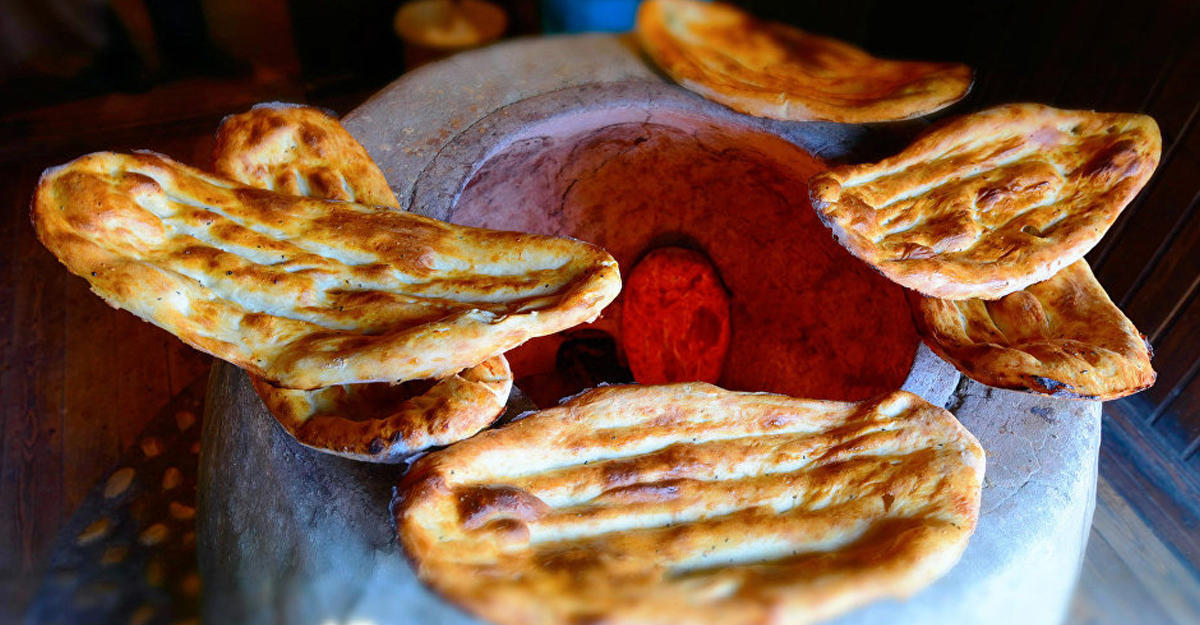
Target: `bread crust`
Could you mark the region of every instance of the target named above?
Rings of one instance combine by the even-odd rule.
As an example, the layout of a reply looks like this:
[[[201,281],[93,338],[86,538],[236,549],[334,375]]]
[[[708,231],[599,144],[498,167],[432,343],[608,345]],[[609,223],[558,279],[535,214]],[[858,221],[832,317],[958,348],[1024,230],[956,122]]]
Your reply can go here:
[[[618,292],[621,283],[615,261],[600,248],[575,240],[457,226],[414,214],[356,204],[289,196],[241,186],[151,153],[95,153],[43,173],[32,205],[32,220],[42,243],[105,300],[169,331],[191,345],[287,388],[310,389],[338,384],[447,377],[539,335],[552,333],[596,317]]]
[[[1145,338],[1111,300],[1095,278],[1086,261],[1080,260],[1059,271],[1050,279],[992,301],[978,299],[954,301],[925,297],[910,292],[916,326],[930,348],[971,378],[990,386],[1069,398],[1111,400],[1132,394],[1151,386],[1157,377],[1151,365],[1151,352]]]
[[[460,373],[435,381],[429,389],[415,394],[404,393],[402,386],[384,383],[339,385],[308,391],[279,388],[260,378],[252,377],[253,388],[284,429],[303,445],[356,460],[387,463],[401,462],[426,449],[450,444],[473,435],[489,425],[503,412],[512,386],[512,375],[506,359],[500,354]]]
[[[813,177],[809,184],[813,207],[841,244],[892,280],[931,297],[958,300],[976,298],[995,299],[1047,279],[1091,250],[1152,174],[1161,154],[1161,138],[1156,122],[1146,115],[1062,110],[1038,104],[1008,104],[957,118],[926,133],[897,155],[876,163],[836,167]]]
[[[252,386],[281,426],[304,446],[362,461],[393,463],[402,461],[430,447],[441,446],[469,437],[493,422],[503,412],[512,384],[512,374],[505,356],[499,355],[442,380],[338,385],[308,391],[281,388],[253,375]],[[293,105],[267,104],[225,119],[218,133],[213,158],[217,173],[247,186],[279,190],[309,197],[358,202],[400,209],[376,163],[336,119],[314,108]]]
[[[962,64],[881,60],[843,41],[811,34],[786,25],[759,20],[732,5],[681,0],[646,0],[638,10],[635,31],[642,48],[659,67],[683,87],[743,113],[784,120],[861,123],[898,120],[921,116],[943,108],[965,97],[972,83],[972,69]]]
[[[447,598],[480,617],[499,624],[638,623],[709,624],[812,623],[882,597],[911,595],[949,570],[960,556],[977,521],[985,459],[979,444],[948,412],[902,390],[860,403],[805,400],[770,394],[729,392],[703,382],[672,385],[602,387],[498,429],[485,432],[420,459],[401,483],[394,506],[400,540],[421,579]]]
[[[220,176],[249,186],[293,195],[347,201],[399,209],[400,205],[382,173],[361,144],[341,126],[337,119],[316,108],[284,103],[262,103],[244,113],[230,116],[223,120],[218,132],[213,153],[213,169]]]

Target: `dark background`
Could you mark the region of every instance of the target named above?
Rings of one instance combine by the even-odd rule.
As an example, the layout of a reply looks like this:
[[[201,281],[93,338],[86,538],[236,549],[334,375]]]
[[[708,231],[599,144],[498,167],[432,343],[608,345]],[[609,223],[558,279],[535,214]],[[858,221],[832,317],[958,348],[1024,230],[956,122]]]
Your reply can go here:
[[[1,111],[6,112],[111,91],[141,92],[163,82],[193,75],[242,76],[263,68],[296,73],[308,91],[379,86],[404,70],[400,44],[391,27],[398,0],[260,0],[248,8],[227,0],[5,0],[0,6],[9,28],[24,30],[22,37],[10,38],[4,61],[0,61]],[[1195,26],[1197,1],[1191,0],[1132,2],[1008,1],[988,2],[879,2],[872,0],[810,1],[744,0],[737,2],[761,16],[852,41],[883,57],[962,61],[981,69],[974,99],[986,98],[995,90],[989,83],[1000,78],[1009,97],[1056,101],[1068,106],[1095,106],[1131,110],[1138,107],[1163,68],[1163,61],[1188,43]],[[509,37],[542,32],[541,6],[534,0],[498,0],[510,15]]]

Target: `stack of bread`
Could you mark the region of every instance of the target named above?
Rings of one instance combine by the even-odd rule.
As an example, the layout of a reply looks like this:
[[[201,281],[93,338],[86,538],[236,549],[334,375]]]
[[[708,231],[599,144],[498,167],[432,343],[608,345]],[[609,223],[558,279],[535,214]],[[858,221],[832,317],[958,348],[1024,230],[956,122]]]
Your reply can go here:
[[[247,371],[265,405],[289,433],[304,445],[362,460],[397,462],[445,445],[415,461],[398,489],[394,509],[399,540],[423,582],[473,614],[498,623],[810,623],[877,599],[910,596],[950,570],[964,551],[978,519],[985,457],[978,443],[949,412],[901,390],[856,403],[729,391],[700,382],[602,387],[498,428],[487,429],[504,409],[513,380],[503,353],[522,342],[594,319],[621,289],[617,264],[603,249],[575,240],[457,226],[405,212],[365,150],[333,118],[307,106],[262,105],[222,123],[212,175],[152,153],[88,155],[44,173],[31,213],[41,241],[108,301]],[[1144,389],[1155,379],[1144,340],[1099,287],[1082,258],[1151,175],[1161,149],[1156,125],[1146,116],[1063,111],[1037,105],[1007,105],[954,120],[930,131],[902,153],[877,164],[837,166],[810,180],[812,205],[849,252],[909,289],[916,324],[932,348],[971,377],[996,386],[1064,396],[1109,399]],[[971,86],[971,70],[961,65],[884,61],[843,43],[760,21],[726,5],[677,0],[649,0],[639,12],[637,34],[648,56],[681,85],[746,113],[800,121],[878,122],[923,115],[960,100]]]
[[[930,347],[970,377],[993,386],[1061,396],[1109,400],[1148,388],[1155,380],[1145,339],[1110,300],[1083,259],[1154,172],[1162,148],[1157,126],[1149,116],[1059,110],[1033,103],[1000,106],[952,120],[919,138],[903,152],[878,163],[837,167],[809,181],[814,208],[847,250],[910,290],[916,325]]]
[[[301,443],[354,458],[398,462],[418,451],[464,439],[490,424],[504,409],[512,377],[502,353],[530,338],[552,333],[596,317],[618,292],[620,281],[615,261],[601,249],[575,240],[461,227],[401,211],[376,166],[337,121],[314,109],[272,104],[226,120],[214,155],[219,178],[153,153],[96,153],[44,173],[33,202],[33,218],[40,240],[104,299],[169,331],[191,345],[246,369],[269,409]]]

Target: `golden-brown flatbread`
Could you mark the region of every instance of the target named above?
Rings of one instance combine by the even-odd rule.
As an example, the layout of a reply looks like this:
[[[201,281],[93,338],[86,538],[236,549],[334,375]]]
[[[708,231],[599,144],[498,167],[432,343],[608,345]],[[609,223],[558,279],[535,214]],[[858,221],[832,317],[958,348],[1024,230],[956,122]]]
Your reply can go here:
[[[911,294],[915,320],[920,333],[933,350],[971,378],[994,387],[1028,391],[1062,397],[1109,400],[1127,396],[1153,385],[1156,375],[1151,365],[1151,353],[1144,337],[1112,301],[1094,277],[1086,261],[1080,260],[1061,270],[1051,278],[993,301],[979,299],[951,301]]]
[[[505,357],[500,354],[462,372],[440,380],[412,381],[395,384],[382,383],[337,385],[309,391],[277,388],[259,377],[252,377],[253,387],[280,424],[300,443],[313,448],[358,460],[376,462],[400,462],[425,449],[449,444],[471,436],[491,424],[504,410],[512,385],[512,375]]]
[[[911,118],[937,111],[965,97],[972,83],[972,69],[962,64],[881,60],[845,42],[812,34],[781,24],[758,20],[732,5],[684,0],[648,0],[639,7],[635,29],[640,44],[654,62],[683,87],[743,113],[784,120],[801,121],[819,120],[849,123],[879,122]]]
[[[40,239],[72,272],[84,277],[101,298],[177,335],[186,342],[282,386],[305,389],[349,383],[448,377],[538,335],[552,333],[595,317],[617,294],[621,284],[615,260],[595,246],[569,239],[464,227],[389,209],[284,195],[238,185],[151,153],[95,153],[44,172],[33,201],[32,218]]]
[[[295,195],[399,208],[399,204],[382,173],[363,147],[334,117],[312,107],[280,103],[258,104],[248,112],[227,117],[221,124],[214,147],[213,166],[218,175],[245,185]]]
[[[840,166],[812,177],[809,185],[814,209],[850,253],[871,264],[894,281],[929,296],[945,299],[998,298],[1048,278],[1080,258],[1095,245],[1153,173],[1161,153],[1161,138],[1155,120],[1144,115],[1061,110],[1038,104],[1009,104],[957,118],[920,137],[901,153],[874,164]]]
[[[442,595],[480,617],[501,625],[597,623],[721,624],[812,623],[882,597],[911,595],[949,570],[958,561],[978,518],[985,455],[976,440],[946,411],[902,390],[860,404],[796,399],[778,395],[730,392],[702,382],[675,385],[601,387],[560,405],[430,454],[415,464],[398,491],[395,512],[400,539],[421,578]]]
[[[339,385],[306,391],[279,387],[252,375],[253,387],[275,419],[301,444],[326,452],[364,461],[396,463],[430,447],[442,446],[471,436],[492,423],[503,411],[512,385],[512,374],[504,355],[498,355],[446,379]],[[307,197],[342,200],[399,208],[379,169],[358,142],[335,119],[313,108],[291,105],[259,105],[245,113],[225,119],[218,134],[212,159],[219,174],[251,187],[264,188],[291,189]]]

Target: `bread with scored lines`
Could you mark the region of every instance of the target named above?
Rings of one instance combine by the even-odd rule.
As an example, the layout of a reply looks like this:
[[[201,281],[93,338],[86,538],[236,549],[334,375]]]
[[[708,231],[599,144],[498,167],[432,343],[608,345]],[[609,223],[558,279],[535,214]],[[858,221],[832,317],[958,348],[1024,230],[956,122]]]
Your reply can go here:
[[[329,453],[365,461],[398,463],[429,447],[440,446],[468,437],[489,425],[503,412],[512,384],[512,374],[504,355],[497,355],[480,364],[440,380],[418,380],[337,385],[310,390],[280,388],[259,377],[251,376],[252,386],[277,421],[301,444]],[[334,118],[316,109],[299,105],[264,104],[225,119],[218,132],[213,155],[214,167],[219,174],[248,186],[284,191],[303,196],[400,208],[381,171],[361,145]]]
[[[731,4],[688,0],[646,0],[638,10],[635,31],[643,50],[660,68],[683,87],[746,114],[792,121],[825,121],[863,123],[906,119],[934,112],[964,98],[972,83],[972,69],[962,64],[887,60],[875,57],[847,43],[780,24],[759,20]]]
[[[188,343],[283,387],[306,389],[351,383],[447,377],[539,335],[549,334],[596,317],[616,295],[621,284],[615,261],[600,248],[570,239],[461,227],[410,213],[359,204],[291,196],[247,187],[210,175],[154,153],[95,153],[43,173],[30,211],[40,241],[105,300],[169,331]]]
[[[706,383],[658,386],[610,386],[589,391],[562,404],[430,454],[415,463],[398,490],[394,508],[400,540],[421,579],[446,598],[479,617],[503,625],[549,625],[581,623],[691,625],[805,624],[828,618],[879,598],[911,595],[950,570],[962,553],[977,521],[985,460],[980,445],[949,412],[903,391],[856,403],[797,399],[773,394],[729,392]]]
[[[222,121],[214,146],[213,165],[215,173],[225,178],[258,188],[309,197],[356,202],[377,206],[400,207],[383,174],[364,148],[335,118],[316,108],[286,103],[262,103],[243,113],[230,116]]]
[[[361,461],[392,463],[402,462],[429,448],[443,446],[467,438],[493,423],[503,413],[512,385],[512,373],[504,356],[499,355],[443,379],[337,385],[311,390],[281,389],[260,378],[251,376],[253,388],[280,425],[300,443],[311,448]]]
[[[931,297],[946,299],[995,299],[1049,278],[1090,251],[1151,176],[1161,154],[1161,137],[1155,121],[1146,115],[1064,110],[1038,104],[1006,104],[950,120],[920,137],[899,154],[876,163],[838,166],[816,175],[808,182],[813,206],[841,244],[895,282]]]
[[[1157,377],[1151,365],[1151,353],[1144,336],[1109,298],[1085,260],[1076,261],[1047,280],[995,300],[941,300],[910,293],[917,329],[931,349],[968,376],[990,386],[1056,396],[1108,401],[1132,394],[1151,386]]]

